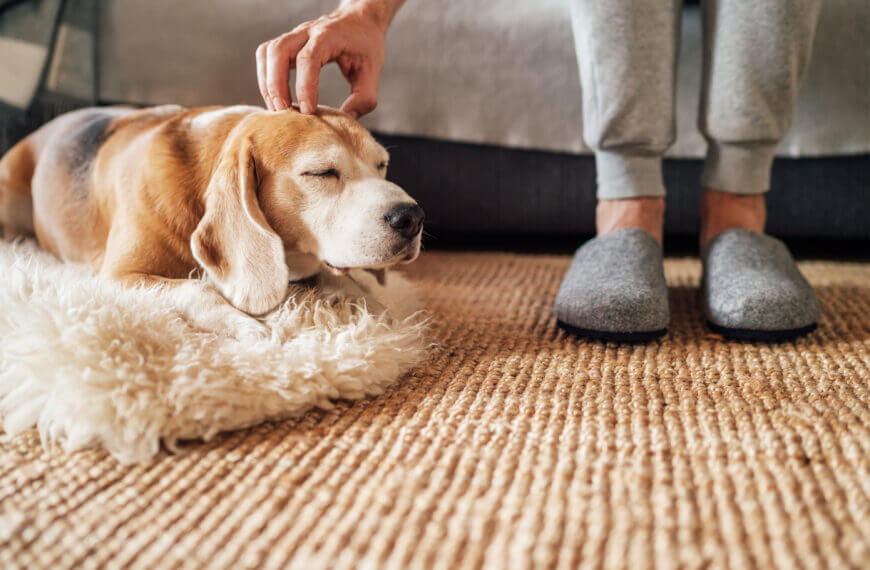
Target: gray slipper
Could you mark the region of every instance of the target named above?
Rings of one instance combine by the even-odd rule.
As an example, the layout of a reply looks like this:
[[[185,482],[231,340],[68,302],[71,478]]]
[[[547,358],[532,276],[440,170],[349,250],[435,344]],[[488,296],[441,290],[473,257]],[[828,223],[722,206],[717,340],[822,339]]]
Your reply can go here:
[[[786,340],[810,332],[816,328],[820,315],[820,305],[813,290],[798,268],[787,248],[780,240],[746,229],[734,229],[723,232],[711,240],[703,250],[704,271],[701,288],[703,306],[711,328],[727,337],[740,339],[773,341]]]
[[[578,249],[560,287],[554,305],[554,310],[559,326],[572,333],[594,338],[622,342],[642,342],[664,335],[669,321],[668,293],[663,271],[661,247],[651,235],[639,228],[624,228],[591,240]]]

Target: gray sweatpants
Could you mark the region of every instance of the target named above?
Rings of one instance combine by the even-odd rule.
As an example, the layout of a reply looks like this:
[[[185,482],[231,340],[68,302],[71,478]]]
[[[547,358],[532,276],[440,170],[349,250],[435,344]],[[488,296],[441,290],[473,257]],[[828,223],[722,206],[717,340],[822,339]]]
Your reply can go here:
[[[767,191],[776,145],[790,127],[799,84],[808,63],[821,0],[705,0],[702,4],[704,27],[703,79],[698,126],[709,144],[702,179],[704,188],[743,194],[758,194]],[[584,140],[595,152],[598,180],[598,198],[610,199],[665,195],[660,157],[675,139],[675,84],[682,0],[572,0],[572,20],[583,95]]]

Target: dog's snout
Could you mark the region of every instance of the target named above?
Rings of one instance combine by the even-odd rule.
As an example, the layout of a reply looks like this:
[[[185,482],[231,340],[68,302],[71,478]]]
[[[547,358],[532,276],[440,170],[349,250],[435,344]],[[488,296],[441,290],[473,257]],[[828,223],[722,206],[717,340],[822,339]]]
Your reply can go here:
[[[406,238],[411,239],[417,236],[420,232],[422,228],[424,220],[424,211],[419,205],[407,203],[393,206],[386,215],[385,218],[390,227]]]

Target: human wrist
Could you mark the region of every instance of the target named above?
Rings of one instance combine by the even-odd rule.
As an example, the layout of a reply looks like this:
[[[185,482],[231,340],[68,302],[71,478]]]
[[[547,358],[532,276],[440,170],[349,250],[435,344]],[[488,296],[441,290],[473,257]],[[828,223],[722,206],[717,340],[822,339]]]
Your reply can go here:
[[[386,35],[387,30],[395,14],[403,2],[403,0],[343,0],[339,6],[338,11],[350,14],[354,14],[370,23],[380,31],[384,35]]]

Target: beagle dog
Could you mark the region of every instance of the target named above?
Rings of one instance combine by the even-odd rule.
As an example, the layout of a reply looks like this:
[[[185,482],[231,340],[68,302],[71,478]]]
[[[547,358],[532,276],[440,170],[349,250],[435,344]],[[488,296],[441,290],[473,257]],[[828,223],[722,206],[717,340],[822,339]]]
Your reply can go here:
[[[419,254],[424,213],[402,188],[385,180],[389,154],[358,122],[337,110],[321,107],[316,115],[304,115],[292,109],[276,113],[249,106],[190,108],[172,105],[143,109],[112,107],[82,109],[57,117],[17,144],[0,160],[0,223],[6,240],[34,234],[40,245],[64,261],[88,263],[98,274],[131,285],[163,284],[188,297],[188,317],[201,327],[235,334],[233,327],[262,336],[262,325],[251,317],[269,312],[284,299],[289,281],[300,280],[320,272],[324,265],[338,275],[357,267],[380,271],[395,264],[413,261]],[[191,276],[206,276],[209,286]]]

